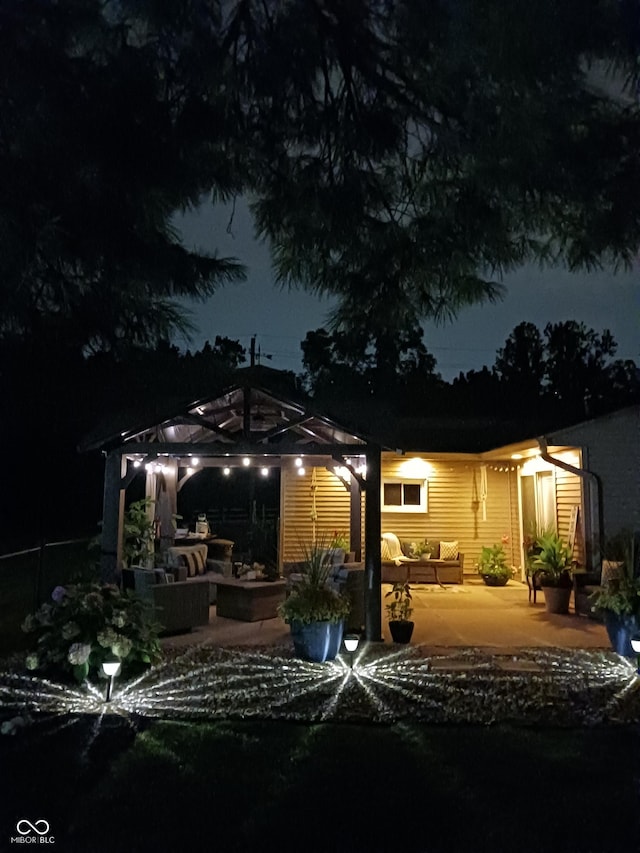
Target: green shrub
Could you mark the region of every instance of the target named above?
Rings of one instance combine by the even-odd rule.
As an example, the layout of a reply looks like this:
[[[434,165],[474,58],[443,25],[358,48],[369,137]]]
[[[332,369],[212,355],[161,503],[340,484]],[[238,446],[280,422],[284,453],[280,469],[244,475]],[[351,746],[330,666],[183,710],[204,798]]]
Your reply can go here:
[[[100,674],[102,662],[114,655],[122,661],[123,672],[133,672],[160,659],[160,646],[158,640],[159,625],[154,621],[150,607],[130,592],[121,592],[117,586],[84,583],[54,588],[51,602],[43,604],[35,613],[27,616],[22,626],[24,632],[33,636],[33,647],[26,659],[27,669],[62,671],[73,675],[76,680],[81,681],[92,675]]]
[[[493,577],[510,579],[513,573],[511,568],[507,563],[507,556],[504,548],[502,544],[494,544],[492,547],[486,546],[482,548],[479,560],[478,569],[480,575]]]

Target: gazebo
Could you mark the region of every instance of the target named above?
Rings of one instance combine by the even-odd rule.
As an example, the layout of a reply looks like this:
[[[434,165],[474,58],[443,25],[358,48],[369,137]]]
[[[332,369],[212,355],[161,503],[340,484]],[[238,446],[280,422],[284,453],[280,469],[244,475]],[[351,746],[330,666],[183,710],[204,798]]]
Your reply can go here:
[[[337,472],[349,494],[349,530],[350,550],[360,555],[364,549],[365,577],[365,628],[367,640],[381,639],[381,556],[380,541],[381,519],[381,445],[311,410],[304,404],[273,393],[261,382],[271,371],[258,367],[236,371],[235,382],[214,396],[201,398],[176,406],[165,415],[144,419],[109,434],[102,433],[84,443],[82,450],[101,450],[105,457],[101,570],[103,581],[114,581],[121,565],[122,529],[126,489],[141,471],[145,471],[147,496],[155,496],[158,476],[162,474],[164,497],[170,511],[176,513],[178,492],[187,480],[205,467],[228,468],[253,466],[284,467],[303,462],[306,468],[329,468]]]

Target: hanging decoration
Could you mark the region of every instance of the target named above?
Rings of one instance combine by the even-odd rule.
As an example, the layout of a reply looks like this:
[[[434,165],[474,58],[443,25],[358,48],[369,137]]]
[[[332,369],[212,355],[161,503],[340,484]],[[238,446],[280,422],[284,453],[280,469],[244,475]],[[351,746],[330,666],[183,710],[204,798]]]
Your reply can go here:
[[[487,482],[487,465],[480,465],[480,498],[482,510],[482,521],[487,521],[487,515],[486,510],[487,508],[487,493],[488,489]]]
[[[316,476],[316,468],[314,465],[312,472],[310,488],[311,492],[311,500],[312,506],[310,515],[312,523],[312,542],[316,544],[317,526],[317,517],[318,519],[316,500],[316,491],[317,487]]]

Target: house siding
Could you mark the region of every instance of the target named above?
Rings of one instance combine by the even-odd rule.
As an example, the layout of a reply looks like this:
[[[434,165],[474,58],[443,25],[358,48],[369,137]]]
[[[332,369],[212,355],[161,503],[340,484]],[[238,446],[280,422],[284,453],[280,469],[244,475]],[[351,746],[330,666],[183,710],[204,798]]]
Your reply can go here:
[[[348,535],[350,514],[350,494],[338,477],[324,467],[308,468],[303,476],[299,476],[295,466],[283,466],[281,473],[281,503],[280,507],[281,531],[280,564],[299,561],[304,555],[304,549],[313,542],[314,526],[312,517],[315,485],[316,541],[328,544],[335,531],[341,531]]]
[[[482,546],[489,546],[506,539],[505,548],[509,564],[519,566],[520,541],[517,481],[517,469],[507,462],[486,465],[487,496],[484,515],[481,497],[481,464],[477,462],[431,460],[424,456],[431,469],[428,479],[427,513],[382,512],[381,517],[381,532],[392,531],[402,540],[459,541],[459,551],[465,555],[465,573],[474,573]],[[313,527],[312,516],[314,475],[315,479],[316,541],[331,539],[335,530],[349,532],[350,496],[338,478],[325,468],[308,469],[302,478],[292,465],[282,468],[280,565],[301,560],[304,545],[313,542]],[[382,479],[402,479],[402,458],[394,455],[382,459]],[[363,496],[363,530],[366,496]]]
[[[584,564],[584,509],[582,497],[582,485],[580,477],[561,468],[556,468],[556,509],[558,534],[568,543],[570,524],[574,506],[578,507],[579,513],[575,539],[573,547],[572,558]],[[580,461],[575,453],[552,454],[557,458],[567,462],[575,467],[579,467]]]
[[[584,467],[598,476],[601,485],[602,513],[605,536],[612,536],[624,529],[640,530],[640,406],[634,406],[547,436],[550,444],[570,444],[583,448]]]
[[[428,478],[428,504],[426,513],[383,512],[381,516],[382,531],[394,532],[401,540],[459,541],[459,551],[465,555],[464,569],[466,573],[473,573],[483,546],[501,542],[503,537],[508,538],[505,546],[510,564],[516,563],[519,544],[516,469],[508,464],[487,464],[486,469],[487,494],[484,514],[481,497],[481,464],[468,461],[446,461],[425,458],[432,470]],[[382,478],[402,478],[402,460],[397,457],[382,462]]]

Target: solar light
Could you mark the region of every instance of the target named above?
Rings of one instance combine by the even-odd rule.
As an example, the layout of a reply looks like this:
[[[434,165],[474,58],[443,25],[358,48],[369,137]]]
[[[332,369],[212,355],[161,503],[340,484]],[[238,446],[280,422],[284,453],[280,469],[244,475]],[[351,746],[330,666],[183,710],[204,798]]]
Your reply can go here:
[[[105,702],[110,702],[113,686],[114,679],[120,671],[121,666],[120,659],[113,657],[102,662],[102,669],[104,673],[108,678]]]
[[[350,668],[353,669],[353,661],[354,653],[357,649],[359,644],[360,637],[356,634],[346,634],[343,641],[346,649],[350,654]]]

